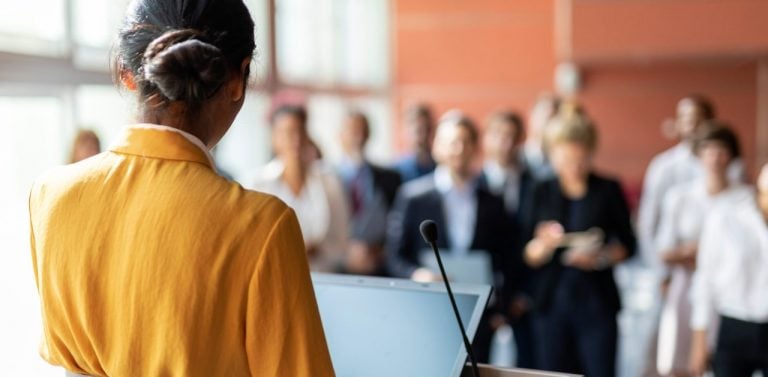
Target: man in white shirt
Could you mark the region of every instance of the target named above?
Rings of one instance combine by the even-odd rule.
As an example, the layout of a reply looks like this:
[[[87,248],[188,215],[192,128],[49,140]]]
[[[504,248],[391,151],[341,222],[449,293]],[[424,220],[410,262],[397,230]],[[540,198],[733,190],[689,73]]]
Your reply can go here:
[[[756,196],[748,195],[736,205],[722,206],[712,212],[705,223],[699,245],[697,269],[694,275],[691,295],[693,306],[691,325],[694,331],[690,368],[693,375],[700,376],[705,372],[709,355],[708,339],[717,334],[713,363],[715,376],[750,376],[759,369],[765,377],[768,373],[768,165],[764,165],[759,177]]]
[[[705,121],[714,119],[715,113],[712,103],[706,98],[699,95],[690,95],[683,98],[678,102],[672,131],[679,139],[679,143],[654,157],[647,169],[637,215],[637,230],[639,250],[644,262],[652,269],[657,280],[655,297],[661,298],[662,287],[669,282],[665,264],[659,256],[663,253],[659,252],[659,227],[664,199],[670,188],[693,180],[702,175],[703,171],[697,158],[692,151],[692,140],[699,125]],[[656,375],[656,334],[654,333],[647,350],[645,375]],[[728,175],[734,181],[743,181],[743,162],[736,158],[731,164]],[[652,311],[658,317],[661,307],[661,300],[657,300]]]
[[[669,189],[679,184],[689,182],[694,179],[702,176],[703,172],[699,161],[693,152],[692,141],[698,127],[705,121],[714,119],[715,115],[713,106],[708,99],[697,95],[690,95],[680,100],[676,108],[677,115],[674,123],[675,131],[681,140],[678,144],[654,157],[647,169],[641,198],[638,211],[637,228],[642,255],[651,266],[658,267],[662,265],[659,255],[657,244],[658,231],[664,197]],[[735,159],[729,168],[729,177],[733,182],[744,180],[744,171],[743,162],[739,159]]]

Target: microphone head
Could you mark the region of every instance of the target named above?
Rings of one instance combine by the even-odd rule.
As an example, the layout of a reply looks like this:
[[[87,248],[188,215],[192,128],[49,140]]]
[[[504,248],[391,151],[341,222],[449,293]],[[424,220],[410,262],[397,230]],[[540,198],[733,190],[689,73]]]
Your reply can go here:
[[[420,223],[420,233],[427,243],[431,244],[436,242],[438,238],[438,231],[436,223],[432,220],[427,219]]]

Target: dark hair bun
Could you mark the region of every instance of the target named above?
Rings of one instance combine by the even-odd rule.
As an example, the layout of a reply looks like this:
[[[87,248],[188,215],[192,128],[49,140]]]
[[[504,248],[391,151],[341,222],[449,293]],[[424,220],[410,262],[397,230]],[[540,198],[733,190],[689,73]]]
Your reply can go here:
[[[191,29],[168,31],[148,45],[145,52],[143,62],[143,75],[145,80],[159,89],[160,93],[172,101],[195,102],[201,102],[212,97],[224,83],[227,73],[226,61],[220,49],[199,39],[199,33]]]

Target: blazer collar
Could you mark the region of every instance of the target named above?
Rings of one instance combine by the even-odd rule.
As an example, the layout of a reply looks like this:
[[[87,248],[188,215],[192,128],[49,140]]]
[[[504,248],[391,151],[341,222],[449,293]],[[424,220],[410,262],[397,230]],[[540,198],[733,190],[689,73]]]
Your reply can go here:
[[[209,152],[201,140],[193,135],[171,127],[151,124],[138,124],[127,127],[123,135],[115,146],[111,148],[111,152],[168,160],[187,161],[200,163],[214,169],[215,165]]]

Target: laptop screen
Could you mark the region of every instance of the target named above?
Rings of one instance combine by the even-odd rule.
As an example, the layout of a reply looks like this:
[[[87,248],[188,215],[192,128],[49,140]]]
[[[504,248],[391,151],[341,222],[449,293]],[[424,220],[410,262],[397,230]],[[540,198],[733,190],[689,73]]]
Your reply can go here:
[[[380,376],[460,376],[466,357],[466,353],[450,302],[443,283],[418,283],[406,280],[320,274],[313,274],[314,285],[323,326],[336,373],[338,377]],[[490,286],[480,285],[456,284],[452,286],[463,323],[471,340],[475,333],[490,292]]]

